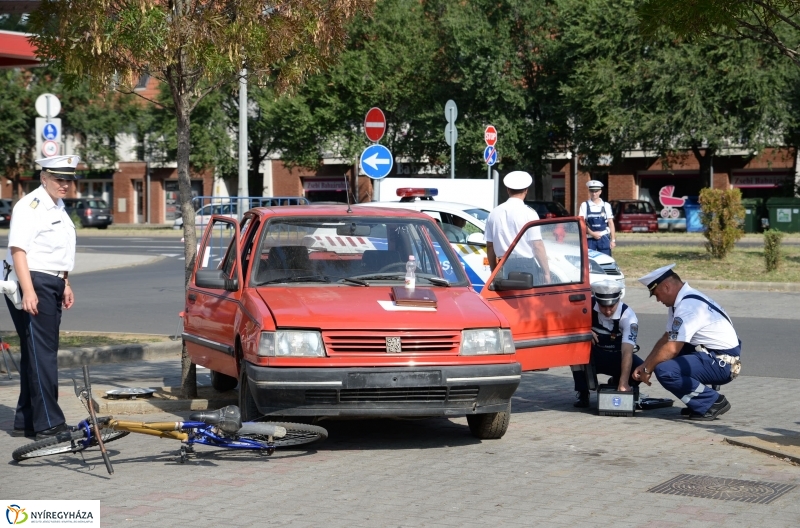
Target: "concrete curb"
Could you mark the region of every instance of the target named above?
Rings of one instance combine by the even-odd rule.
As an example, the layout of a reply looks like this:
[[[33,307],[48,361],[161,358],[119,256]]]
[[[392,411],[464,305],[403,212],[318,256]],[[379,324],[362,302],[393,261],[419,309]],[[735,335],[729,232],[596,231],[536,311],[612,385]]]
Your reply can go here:
[[[58,351],[58,369],[72,368],[87,364],[103,364],[174,358],[179,359],[182,347],[182,341],[167,341],[150,343],[115,345],[100,347],[94,347],[63,349]],[[20,361],[20,352],[15,352],[11,355],[18,366]],[[4,368],[4,364],[0,363],[0,367]]]
[[[740,291],[773,291],[800,292],[800,283],[762,282],[758,282],[707,280],[697,280],[689,278],[683,278],[693,287],[712,289],[739,290]],[[635,279],[628,281],[626,277],[626,287],[643,288],[645,287]]]
[[[107,389],[100,386],[93,386],[94,399],[100,414],[122,415],[160,413],[173,413],[183,411],[217,409],[225,406],[238,404],[238,392],[233,390],[222,393],[216,391],[211,387],[204,386],[198,387],[198,399],[180,399],[180,387],[173,387],[155,388],[156,392],[151,397],[130,399],[110,399],[103,396]]]
[[[725,437],[725,442],[733,445],[752,449],[772,455],[779,458],[800,464],[800,438],[744,436],[735,438]]]

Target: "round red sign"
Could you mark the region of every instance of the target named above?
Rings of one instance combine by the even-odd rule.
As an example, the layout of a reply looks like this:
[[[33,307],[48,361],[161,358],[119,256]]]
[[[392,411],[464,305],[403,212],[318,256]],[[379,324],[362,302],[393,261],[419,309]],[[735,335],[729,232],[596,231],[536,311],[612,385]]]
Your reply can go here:
[[[366,136],[372,141],[375,142],[379,141],[384,135],[386,128],[386,120],[383,112],[378,107],[373,107],[368,112],[365,119],[364,128]]]
[[[490,125],[486,127],[484,135],[485,141],[488,146],[492,147],[496,144],[497,140],[497,132],[494,126]]]

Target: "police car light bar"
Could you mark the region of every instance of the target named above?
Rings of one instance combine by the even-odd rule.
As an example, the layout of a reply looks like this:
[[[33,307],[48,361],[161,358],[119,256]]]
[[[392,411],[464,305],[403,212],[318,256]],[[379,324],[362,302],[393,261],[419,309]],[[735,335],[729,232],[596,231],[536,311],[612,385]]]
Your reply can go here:
[[[421,198],[426,197],[432,197],[438,195],[438,189],[434,188],[398,188],[396,191],[397,196],[403,198],[412,198],[417,197]]]

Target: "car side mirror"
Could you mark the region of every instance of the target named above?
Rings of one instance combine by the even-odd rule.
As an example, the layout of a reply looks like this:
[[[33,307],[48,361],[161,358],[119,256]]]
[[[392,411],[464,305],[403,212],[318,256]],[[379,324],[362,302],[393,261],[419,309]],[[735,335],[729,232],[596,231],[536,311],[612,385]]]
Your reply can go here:
[[[195,277],[195,284],[199,287],[213,289],[219,289],[227,291],[237,291],[239,288],[238,279],[234,278],[232,279],[225,277],[223,270],[198,270]]]
[[[493,283],[493,289],[497,291],[514,290],[527,290],[533,288],[533,276],[531,273],[523,272],[510,272],[507,279],[496,279]]]
[[[467,238],[467,243],[472,244],[484,244],[485,246],[485,237],[483,233],[479,233],[477,232],[470,234]]]

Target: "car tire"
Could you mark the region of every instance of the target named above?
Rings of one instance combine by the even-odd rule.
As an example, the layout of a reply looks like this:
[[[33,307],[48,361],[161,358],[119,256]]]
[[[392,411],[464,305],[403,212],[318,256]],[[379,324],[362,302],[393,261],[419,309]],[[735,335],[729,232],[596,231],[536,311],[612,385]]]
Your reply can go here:
[[[108,228],[108,224],[104,224],[106,225],[101,225],[97,226],[99,230],[100,229],[106,229]]]
[[[482,439],[499,439],[503,437],[507,430],[510,422],[511,406],[510,400],[506,411],[491,413],[467,415],[467,420],[470,431],[475,438]]]
[[[238,379],[212,370],[210,373],[212,387],[219,392],[226,392],[235,389],[238,383]]]
[[[258,409],[255,401],[250,390],[245,364],[243,362],[240,367],[238,405],[241,412],[242,421],[255,421],[259,419],[263,416]]]

